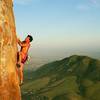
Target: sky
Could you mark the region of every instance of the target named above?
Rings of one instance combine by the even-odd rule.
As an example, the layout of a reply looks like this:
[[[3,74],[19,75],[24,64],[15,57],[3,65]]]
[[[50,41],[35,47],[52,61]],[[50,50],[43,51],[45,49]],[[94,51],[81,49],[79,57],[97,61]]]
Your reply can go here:
[[[100,4],[100,0],[14,0],[14,11],[16,24],[17,36],[23,40],[27,35],[28,34],[32,35],[34,39],[30,50],[34,55],[45,56],[58,57],[62,57],[73,54],[81,53],[85,55],[90,54],[91,56],[93,52],[93,54],[99,53],[100,49]]]

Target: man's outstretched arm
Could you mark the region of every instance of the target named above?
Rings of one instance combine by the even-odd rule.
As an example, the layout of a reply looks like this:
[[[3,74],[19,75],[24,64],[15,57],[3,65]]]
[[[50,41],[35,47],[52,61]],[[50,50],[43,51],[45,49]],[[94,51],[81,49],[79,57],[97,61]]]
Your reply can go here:
[[[17,38],[17,42],[20,46],[25,47],[23,46],[27,46],[27,44],[22,42],[19,38]]]
[[[17,39],[17,43],[21,46],[22,43],[18,37]]]

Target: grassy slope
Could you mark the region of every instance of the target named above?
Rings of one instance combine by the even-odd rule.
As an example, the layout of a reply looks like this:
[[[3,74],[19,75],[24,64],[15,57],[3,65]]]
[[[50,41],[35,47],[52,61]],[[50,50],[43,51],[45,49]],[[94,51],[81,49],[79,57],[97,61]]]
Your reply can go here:
[[[100,100],[100,95],[99,97],[100,91],[100,61],[98,60],[92,59],[88,57],[84,56],[77,56],[75,55],[68,58],[66,58],[60,61],[56,61],[52,63],[47,64],[38,69],[36,72],[32,73],[27,77],[31,77],[33,79],[30,81],[26,81],[26,83],[22,88],[23,91],[32,91],[34,95],[35,94],[40,96],[40,99],[41,100],[46,100],[42,98],[41,97],[41,96],[45,96],[47,100]],[[39,99],[34,98],[36,99],[34,100],[39,100]],[[35,99],[30,99],[33,100]],[[31,96],[33,96],[32,94]],[[25,100],[27,100],[26,98]]]

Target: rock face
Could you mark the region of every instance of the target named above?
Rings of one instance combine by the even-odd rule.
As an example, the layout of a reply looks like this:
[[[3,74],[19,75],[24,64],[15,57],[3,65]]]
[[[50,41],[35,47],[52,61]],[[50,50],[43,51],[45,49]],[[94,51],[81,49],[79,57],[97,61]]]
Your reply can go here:
[[[16,72],[16,61],[17,49],[16,32],[14,18],[13,11],[13,7],[12,0],[0,0],[0,100],[21,100],[20,89],[18,80],[18,76]]]

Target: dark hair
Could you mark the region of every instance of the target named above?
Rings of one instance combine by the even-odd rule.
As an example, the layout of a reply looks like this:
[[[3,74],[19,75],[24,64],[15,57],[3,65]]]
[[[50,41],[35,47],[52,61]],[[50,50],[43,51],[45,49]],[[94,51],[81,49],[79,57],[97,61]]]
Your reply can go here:
[[[33,37],[30,35],[26,36],[30,38],[30,42],[34,41],[33,40]]]

